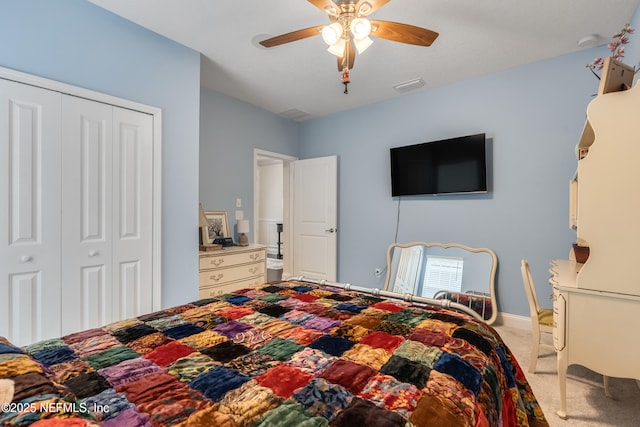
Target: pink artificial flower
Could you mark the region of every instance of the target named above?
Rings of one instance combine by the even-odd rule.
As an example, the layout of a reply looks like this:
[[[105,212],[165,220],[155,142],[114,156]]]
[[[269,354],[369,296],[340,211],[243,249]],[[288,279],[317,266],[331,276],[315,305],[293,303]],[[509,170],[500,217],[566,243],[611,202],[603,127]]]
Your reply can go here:
[[[615,33],[612,37],[612,39],[607,46],[615,60],[620,61],[624,58],[625,50],[623,45],[629,44],[629,39],[626,34],[632,34],[636,31],[628,24],[626,24],[620,31]],[[590,64],[586,66],[593,71],[595,69],[602,70],[604,63],[604,58],[597,58]]]

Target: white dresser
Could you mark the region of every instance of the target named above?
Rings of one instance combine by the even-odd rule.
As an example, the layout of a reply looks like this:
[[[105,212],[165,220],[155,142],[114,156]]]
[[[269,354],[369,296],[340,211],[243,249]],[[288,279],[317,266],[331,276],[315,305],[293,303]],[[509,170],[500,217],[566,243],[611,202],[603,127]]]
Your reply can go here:
[[[244,247],[236,246],[224,248],[220,250],[199,253],[199,298],[209,298],[243,288],[255,286],[266,282],[266,245],[250,245]]]

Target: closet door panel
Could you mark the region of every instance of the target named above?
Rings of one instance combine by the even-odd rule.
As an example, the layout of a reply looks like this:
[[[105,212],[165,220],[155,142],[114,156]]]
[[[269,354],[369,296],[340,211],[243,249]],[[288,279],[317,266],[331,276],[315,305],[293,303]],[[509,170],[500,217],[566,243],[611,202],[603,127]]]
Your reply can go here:
[[[103,303],[109,299],[107,295],[110,291],[109,287],[106,282],[107,270],[104,265],[99,265],[95,266],[85,266],[81,267],[82,280],[80,281],[81,285],[80,317],[73,320],[77,323],[83,325],[92,325],[82,329],[104,325],[110,317],[108,311],[110,308]],[[68,329],[73,329],[70,325]]]
[[[58,93],[6,80],[0,78],[0,139],[0,207],[0,294],[0,335],[8,337],[16,344],[20,345],[60,335],[60,217],[60,103],[61,97]]]
[[[24,345],[32,342],[36,339],[52,337],[48,332],[54,333],[52,331],[43,330],[51,320],[43,317],[43,284],[41,275],[36,271],[29,271],[10,275],[6,297],[5,301],[1,305],[7,304],[3,318],[3,332],[0,332],[0,336],[11,337],[12,342],[17,345]]]
[[[114,299],[113,314],[115,319],[124,319],[137,316],[152,311],[152,205],[153,153],[153,119],[150,115],[130,110],[114,107],[113,113],[114,121],[113,141],[114,161],[117,166],[114,170],[114,186],[113,209],[114,222],[113,235],[113,261],[114,265],[113,292]]]
[[[112,106],[71,96],[62,96],[62,205],[64,209],[62,228],[63,241],[62,250],[62,278],[63,288],[62,311],[62,333],[69,333],[102,325],[112,321],[111,309],[112,299],[110,288],[112,277],[112,177],[113,165],[112,142]]]

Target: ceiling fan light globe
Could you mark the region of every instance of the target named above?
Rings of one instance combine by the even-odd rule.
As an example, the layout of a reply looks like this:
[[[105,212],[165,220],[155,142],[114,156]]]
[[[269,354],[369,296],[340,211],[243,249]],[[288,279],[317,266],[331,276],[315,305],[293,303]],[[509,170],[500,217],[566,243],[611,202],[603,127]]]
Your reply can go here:
[[[322,37],[325,43],[330,46],[334,44],[340,40],[343,32],[342,26],[339,23],[335,22],[331,24],[326,26],[322,30]]]
[[[362,39],[354,39],[354,43],[357,50],[359,54],[362,54],[367,48],[373,44],[373,40],[369,37],[366,37]]]
[[[357,18],[352,21],[350,25],[350,29],[353,35],[356,40],[360,39],[364,39],[368,37],[371,31],[371,24],[369,20],[365,18]]]
[[[344,54],[346,43],[344,39],[340,38],[337,42],[331,45],[327,50],[334,55],[338,57],[342,57]]]

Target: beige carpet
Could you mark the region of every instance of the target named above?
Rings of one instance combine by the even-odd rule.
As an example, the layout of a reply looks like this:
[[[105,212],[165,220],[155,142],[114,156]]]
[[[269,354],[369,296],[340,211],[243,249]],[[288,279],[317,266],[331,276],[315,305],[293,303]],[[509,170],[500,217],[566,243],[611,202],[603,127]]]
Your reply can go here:
[[[567,420],[562,420],[555,414],[559,406],[559,392],[555,353],[552,349],[542,348],[538,361],[535,375],[528,373],[530,354],[531,331],[502,326],[495,327],[507,345],[515,355],[531,386],[551,427],[593,426],[640,427],[640,389],[635,380],[628,379],[610,378],[609,389],[613,398],[606,398],[603,390],[602,376],[578,365],[569,366],[567,384]],[[638,360],[630,360],[629,363],[640,363]],[[603,343],[594,343],[594,345],[603,345]]]

